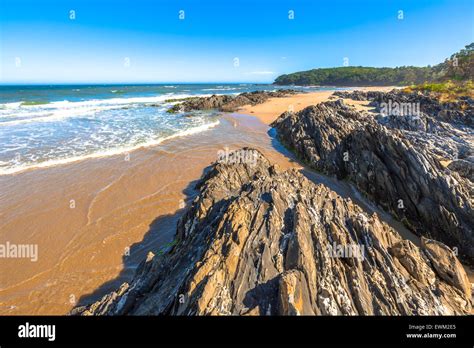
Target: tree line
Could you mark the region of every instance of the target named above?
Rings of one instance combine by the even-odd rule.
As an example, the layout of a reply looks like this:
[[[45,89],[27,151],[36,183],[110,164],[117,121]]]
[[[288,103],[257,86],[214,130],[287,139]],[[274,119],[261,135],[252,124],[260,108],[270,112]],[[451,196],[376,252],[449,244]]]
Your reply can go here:
[[[282,75],[277,78],[274,83],[278,85],[316,85],[339,86],[383,86],[398,85],[403,86],[420,84],[428,82],[440,82],[449,80],[460,81],[472,80],[474,75],[474,42],[464,48],[447,59],[443,62],[434,66],[421,67],[409,66],[404,66],[392,68],[385,67],[381,68],[370,67],[354,66],[331,68],[322,68]]]

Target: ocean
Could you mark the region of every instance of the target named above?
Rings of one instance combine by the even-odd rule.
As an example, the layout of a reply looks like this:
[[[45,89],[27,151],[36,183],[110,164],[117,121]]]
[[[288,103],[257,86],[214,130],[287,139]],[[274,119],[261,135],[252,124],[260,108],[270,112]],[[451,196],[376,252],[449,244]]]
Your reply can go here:
[[[0,175],[6,175],[37,167],[46,167],[88,158],[114,155],[131,151],[137,148],[157,145],[168,139],[206,131],[219,123],[219,114],[213,111],[171,114],[166,112],[174,103],[171,99],[218,94],[238,94],[243,92],[282,89],[291,87],[256,84],[160,84],[158,85],[60,85],[0,86]],[[321,87],[295,87],[290,88],[308,91],[330,89]]]

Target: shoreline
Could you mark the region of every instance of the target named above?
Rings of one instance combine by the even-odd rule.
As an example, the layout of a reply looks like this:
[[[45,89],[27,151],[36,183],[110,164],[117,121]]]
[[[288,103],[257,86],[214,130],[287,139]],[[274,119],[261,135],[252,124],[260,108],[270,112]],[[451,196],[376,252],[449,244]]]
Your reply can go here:
[[[130,152],[130,161],[124,160],[123,154],[87,159],[51,167],[34,169],[0,177],[0,184],[6,188],[0,196],[0,215],[2,219],[0,243],[7,241],[37,244],[39,251],[38,261],[34,263],[24,260],[0,259],[0,267],[6,271],[0,281],[0,314],[67,314],[75,305],[93,302],[131,279],[136,268],[150,251],[155,252],[165,245],[173,241],[176,224],[185,207],[195,196],[194,185],[208,166],[217,159],[219,150],[252,147],[261,151],[274,163],[285,169],[290,167],[306,170],[294,157],[269,134],[269,124],[292,105],[294,112],[327,99],[334,91],[319,91],[280,98],[272,98],[262,104],[241,108],[235,113],[222,114],[219,125],[205,131],[163,141],[158,146],[142,147]],[[351,101],[357,108],[363,106]],[[381,90],[392,90],[391,86]],[[341,183],[341,190],[347,190]]]
[[[0,177],[2,176],[22,173],[38,169],[54,167],[87,160],[104,158],[126,154],[142,149],[157,146],[169,140],[177,138],[182,138],[187,136],[204,132],[215,127],[219,124],[219,120],[208,124],[199,126],[168,136],[154,140],[149,142],[128,147],[120,147],[104,151],[80,156],[76,156],[62,159],[53,160],[49,160],[35,164],[24,166],[26,167],[10,168],[4,171],[0,171]]]
[[[18,174],[39,169],[48,168],[65,165],[72,163],[94,159],[98,159],[126,154],[142,149],[154,147],[172,139],[185,137],[192,134],[205,132],[217,126],[219,122],[218,120],[209,124],[199,126],[148,142],[128,147],[119,147],[89,154],[60,159],[55,159],[28,165],[0,170],[0,177],[5,176]],[[236,113],[244,114],[256,117],[265,124],[269,124],[290,108],[296,112],[310,105],[314,105],[328,99],[336,89],[335,89],[301,93],[285,97],[274,97],[260,104],[254,105],[247,105],[236,110]],[[365,91],[375,90],[380,91],[387,91],[400,87],[392,86],[387,87],[351,87],[346,89],[357,89]],[[357,107],[360,102],[354,101],[350,101]],[[209,97],[206,95],[196,95],[196,97]],[[187,97],[175,98],[185,100]]]
[[[96,300],[132,278],[136,268],[149,251],[155,251],[173,240],[175,225],[181,215],[184,205],[192,199],[194,182],[201,177],[203,170],[217,159],[218,151],[228,148],[235,149],[244,146],[256,147],[282,166],[291,165],[285,157],[273,149],[272,139],[267,135],[268,128],[253,116],[230,114],[221,116],[220,124],[208,131],[168,140],[157,146],[138,149],[130,153],[130,160],[126,161],[123,154],[86,160],[45,168],[30,170],[10,175],[0,176],[0,185],[5,188],[0,196],[0,206],[1,226],[0,243],[34,244],[38,246],[38,259],[35,263],[25,259],[10,259],[0,258],[0,267],[5,271],[0,278],[0,315],[30,314],[35,315],[67,314],[76,304]]]

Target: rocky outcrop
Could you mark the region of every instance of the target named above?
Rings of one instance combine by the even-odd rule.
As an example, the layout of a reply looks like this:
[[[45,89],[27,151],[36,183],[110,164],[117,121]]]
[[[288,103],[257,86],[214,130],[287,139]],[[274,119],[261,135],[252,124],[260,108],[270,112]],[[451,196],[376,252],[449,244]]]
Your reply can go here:
[[[361,101],[365,100],[370,101],[369,105],[375,107],[376,112],[383,113],[383,108],[392,105],[392,109],[399,108],[398,115],[391,116],[407,116],[406,114],[413,116],[413,110],[419,111],[424,114],[429,115],[430,119],[444,122],[455,123],[472,127],[474,126],[474,100],[468,97],[461,97],[454,101],[446,102],[442,102],[432,93],[410,92],[409,93],[395,89],[389,92],[371,91],[363,91],[357,90],[349,92],[347,91],[337,91],[332,94],[341,98]]]
[[[430,106],[425,106],[423,98],[420,102],[421,110],[419,114],[385,115],[378,113],[360,112],[339,100],[311,106],[297,113],[285,113],[272,125],[277,129],[279,138],[309,165],[319,171],[350,181],[372,200],[406,224],[416,234],[442,241],[459,252],[468,263],[474,261],[474,211],[472,171],[474,160],[472,130],[469,126],[472,115],[469,108],[447,118],[437,113],[433,116],[425,111],[433,112],[436,101],[430,101]],[[381,92],[366,92],[367,96],[379,95],[377,106],[381,107],[379,101],[397,97],[399,92],[391,92],[385,95]],[[412,99],[403,99],[390,99],[394,103]]]
[[[246,92],[240,94],[236,96],[232,95],[214,95],[207,97],[202,97],[188,98],[184,101],[173,106],[168,111],[173,113],[180,112],[189,112],[195,110],[207,110],[214,109],[225,112],[232,112],[245,105],[255,105],[260,104],[266,101],[270,98],[279,98],[302,92],[286,89],[284,90],[279,90],[271,92],[264,91]]]
[[[74,309],[73,314],[92,315],[322,315],[379,315],[466,314],[471,310],[470,289],[465,286],[465,273],[449,249],[441,243],[426,241],[421,249],[406,240],[374,214],[369,216],[350,200],[342,198],[325,186],[314,184],[296,170],[283,171],[271,164],[256,150],[242,149],[247,155],[238,157],[253,160],[215,163],[198,184],[199,193],[178,224],[175,245],[163,255],[150,254],[137,271],[134,280],[89,306]]]

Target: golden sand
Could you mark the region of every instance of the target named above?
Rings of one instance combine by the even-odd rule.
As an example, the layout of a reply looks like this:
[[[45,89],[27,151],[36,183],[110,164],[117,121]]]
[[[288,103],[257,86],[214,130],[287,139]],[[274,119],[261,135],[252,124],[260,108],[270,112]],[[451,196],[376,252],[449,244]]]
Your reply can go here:
[[[334,91],[319,91],[315,92],[293,95],[282,98],[271,98],[265,103],[253,106],[247,106],[240,109],[239,112],[246,114],[254,115],[260,119],[263,123],[268,124],[272,123],[276,118],[286,111],[292,111],[297,112],[308,106],[317,104],[324,101],[327,101]],[[362,101],[344,100],[347,104],[352,105],[359,109],[365,110],[370,109],[367,107],[368,101]],[[367,91],[371,90],[386,91],[390,91],[396,87],[362,87],[356,89]]]
[[[170,140],[155,147],[140,149],[131,153],[104,158],[91,159],[50,168],[42,168],[0,177],[0,243],[38,244],[38,260],[0,258],[0,314],[66,314],[75,304],[99,298],[133,276],[134,269],[150,250],[155,252],[163,245],[173,240],[175,225],[182,209],[193,193],[194,181],[200,178],[204,169],[217,160],[218,152],[248,146],[256,147],[282,166],[292,166],[288,159],[275,150],[267,133],[268,127],[251,116],[239,115],[222,116],[220,125],[203,133]]]

